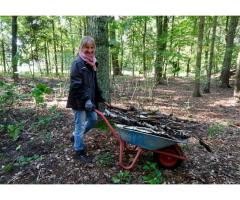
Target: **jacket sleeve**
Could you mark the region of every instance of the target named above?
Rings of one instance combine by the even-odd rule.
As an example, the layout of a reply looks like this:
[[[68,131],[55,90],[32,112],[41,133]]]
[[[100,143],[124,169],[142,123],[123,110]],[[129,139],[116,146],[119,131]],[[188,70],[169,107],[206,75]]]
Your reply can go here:
[[[73,62],[72,64],[70,78],[71,82],[70,87],[71,93],[72,91],[72,95],[75,99],[79,99],[81,101],[85,101],[89,99],[90,99],[90,95],[88,94],[88,90],[86,86],[84,84],[84,78],[82,70],[78,67],[76,62]]]

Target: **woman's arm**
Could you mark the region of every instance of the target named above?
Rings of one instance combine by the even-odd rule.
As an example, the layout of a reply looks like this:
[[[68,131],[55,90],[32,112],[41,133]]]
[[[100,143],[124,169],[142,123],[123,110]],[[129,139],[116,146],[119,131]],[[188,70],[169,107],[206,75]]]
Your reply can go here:
[[[70,88],[72,92],[74,98],[78,99],[83,102],[91,98],[90,97],[90,96],[86,86],[83,84],[85,83],[83,73],[79,66],[77,62],[73,62],[71,69],[70,79],[71,81]]]

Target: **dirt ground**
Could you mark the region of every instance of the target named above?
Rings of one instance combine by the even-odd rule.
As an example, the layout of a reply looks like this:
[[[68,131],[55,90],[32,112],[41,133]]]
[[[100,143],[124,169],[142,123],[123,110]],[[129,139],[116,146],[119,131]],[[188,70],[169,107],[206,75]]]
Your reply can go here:
[[[233,89],[220,89],[215,81],[210,94],[205,94],[201,97],[195,98],[191,97],[193,83],[191,79],[181,78],[172,78],[168,80],[168,84],[158,86],[153,88],[143,81],[136,79],[120,78],[112,89],[112,104],[121,107],[132,105],[144,110],[158,110],[163,113],[172,114],[176,117],[196,121],[201,124],[198,134],[211,146],[213,153],[207,152],[194,138],[190,138],[187,144],[180,146],[188,159],[175,169],[165,169],[156,167],[151,153],[143,154],[133,171],[122,170],[117,164],[119,153],[119,145],[109,132],[98,129],[94,129],[86,135],[85,139],[89,156],[93,157],[93,163],[84,164],[72,158],[73,152],[72,144],[69,139],[73,130],[73,115],[71,110],[65,108],[66,102],[68,85],[66,80],[59,81],[62,85],[56,80],[45,80],[48,87],[55,88],[53,94],[46,96],[47,107],[36,109],[31,98],[27,96],[21,101],[1,112],[1,127],[22,122],[21,136],[15,141],[9,139],[6,128],[2,128],[0,134],[0,183],[5,184],[109,184],[117,183],[130,184],[164,183],[169,184],[240,184],[240,178],[240,109],[239,105],[235,105],[232,97]],[[25,94],[31,92],[31,85],[28,80],[23,79],[20,86],[19,92]],[[126,160],[131,159],[134,155],[127,155]]]

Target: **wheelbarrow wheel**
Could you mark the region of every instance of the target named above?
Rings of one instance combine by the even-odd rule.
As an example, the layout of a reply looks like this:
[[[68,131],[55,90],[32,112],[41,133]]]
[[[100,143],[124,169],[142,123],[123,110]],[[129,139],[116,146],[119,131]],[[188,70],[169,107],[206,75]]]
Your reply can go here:
[[[165,168],[169,169],[173,169],[177,167],[181,164],[183,160],[170,156],[159,153],[154,153],[154,157],[157,162],[158,162],[159,166]],[[183,154],[182,150],[181,149],[178,145],[174,145],[163,149],[160,150],[164,152],[173,154],[178,156],[182,156]]]

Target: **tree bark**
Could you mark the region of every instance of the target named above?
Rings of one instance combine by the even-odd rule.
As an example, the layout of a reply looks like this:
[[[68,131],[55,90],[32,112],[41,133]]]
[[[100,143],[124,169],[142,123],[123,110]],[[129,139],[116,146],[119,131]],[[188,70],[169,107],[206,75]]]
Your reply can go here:
[[[17,67],[18,62],[17,47],[17,16],[12,16],[12,62],[13,76],[14,82],[17,82],[19,78],[18,76]]]
[[[187,62],[186,76],[187,77],[189,77],[189,73],[191,72],[190,67],[191,57],[193,49],[193,45],[191,43],[190,51],[190,55]]]
[[[4,39],[2,38],[1,44],[2,48],[2,52],[3,64],[3,72],[6,73],[7,72],[6,67],[6,61],[5,50]]]
[[[202,53],[203,39],[204,28],[205,18],[204,16],[200,16],[198,34],[198,40],[197,53],[196,60],[195,77],[194,88],[192,96],[195,97],[201,97],[200,90],[200,81],[201,63],[201,57]]]
[[[60,28],[60,37],[61,43],[60,41],[61,46],[60,44],[61,54],[61,73],[63,76],[64,66],[64,59],[63,44],[63,37],[62,28]]]
[[[217,21],[218,17],[216,16],[214,16],[213,21],[213,27],[211,41],[210,47],[210,51],[209,64],[207,72],[207,82],[205,87],[204,90],[205,93],[210,93],[211,77],[213,65],[214,57],[214,50],[216,35]]]
[[[7,73],[6,65],[6,61],[5,48],[4,42],[3,31],[1,35],[2,36],[1,45],[2,50],[2,54],[3,68],[3,72],[6,73]],[[3,27],[2,20],[1,22],[1,27]]]
[[[219,85],[223,88],[229,88],[231,87],[229,83],[230,73],[231,64],[232,58],[232,54],[234,45],[234,41],[236,29],[238,22],[238,16],[231,16],[228,28],[227,36],[226,41],[226,45],[224,59],[221,74],[221,85]]]
[[[49,71],[48,60],[47,49],[47,45],[45,40],[44,45],[44,49],[45,59],[45,63],[46,67],[47,77],[49,75]]]
[[[123,63],[124,51],[124,47],[123,34],[121,34],[121,54],[120,67],[121,75],[123,71]]]
[[[239,103],[240,101],[240,51],[238,54],[237,63],[237,67],[235,80],[234,93],[234,97],[237,103]]]
[[[121,70],[119,64],[118,53],[119,55],[119,45],[116,38],[116,23],[114,19],[115,18],[111,19],[110,35],[110,39],[113,43],[111,49],[112,49],[111,53],[111,57],[113,73],[114,76],[118,75],[122,75]]]
[[[163,76],[163,57],[162,53],[163,47],[162,43],[163,27],[163,17],[161,16],[156,16],[157,35],[156,42],[156,52],[155,69],[155,78],[156,84],[162,84],[163,82],[162,78]]]
[[[164,16],[163,27],[163,34],[164,38],[163,45],[163,52],[165,52],[167,47],[167,43],[168,37],[167,39],[168,33],[168,16]],[[166,74],[168,61],[168,57],[166,56],[165,55],[165,59],[163,55],[163,66],[164,70],[163,75],[163,79],[166,79]]]
[[[143,51],[142,49],[143,53],[143,73],[145,80],[147,77],[147,73],[146,58],[146,41],[147,25],[147,19],[145,16],[144,20],[144,24],[143,39]]]
[[[110,101],[110,92],[109,71],[109,52],[108,31],[108,25],[109,17],[105,16],[88,16],[87,19],[87,34],[92,36],[95,40],[96,44],[96,55],[99,65],[97,72],[99,86],[102,90],[103,94],[103,96],[109,103]]]
[[[48,62],[49,69],[50,75],[52,72],[51,60],[50,51],[49,47],[50,49],[49,44],[47,41],[46,46],[47,44],[47,48]]]
[[[54,18],[52,21],[52,30],[53,38],[54,50],[54,54],[55,68],[55,72],[57,76],[58,74],[58,70],[57,55],[56,41],[55,36],[56,38],[55,33],[55,27]]]

